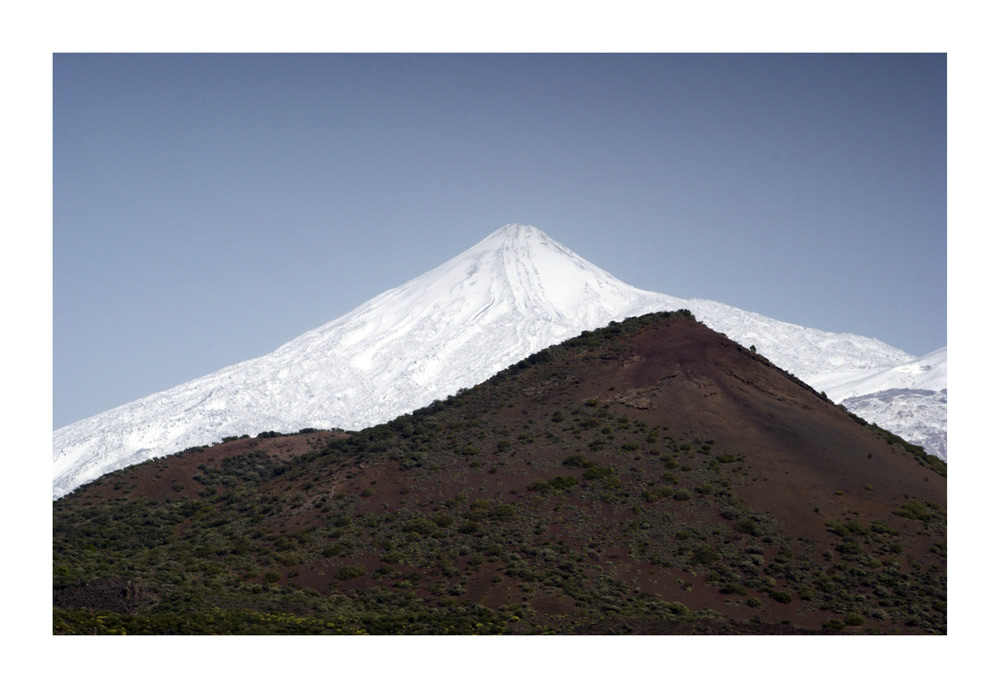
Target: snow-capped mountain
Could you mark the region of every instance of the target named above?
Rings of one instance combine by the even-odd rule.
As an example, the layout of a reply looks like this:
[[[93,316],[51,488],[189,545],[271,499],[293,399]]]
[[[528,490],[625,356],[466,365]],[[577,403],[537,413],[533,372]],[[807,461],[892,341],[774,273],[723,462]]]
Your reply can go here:
[[[913,359],[897,366],[826,388],[826,392],[833,401],[841,403],[849,399],[892,389],[909,389],[939,392],[947,389],[947,348],[945,347],[918,358]]]
[[[54,433],[54,497],[59,497],[109,471],[226,437],[272,430],[287,432],[307,427],[357,429],[383,422],[474,385],[536,351],[609,322],[654,311],[687,308],[710,327],[757,351],[819,389],[845,384],[915,360],[911,355],[871,338],[829,333],[785,323],[711,301],[680,299],[631,287],[573,253],[534,227],[516,224],[502,227],[471,248],[433,270],[376,297],[347,314],[293,340],[268,355],[246,361],[58,429]]]
[[[947,390],[902,389],[894,388],[845,399],[842,404],[853,413],[894,433],[914,444],[921,446],[929,453],[946,460],[947,452]]]
[[[947,349],[943,348],[906,363],[834,386],[824,390],[832,400],[843,405],[854,413],[896,434],[942,458],[946,458],[947,450]]]

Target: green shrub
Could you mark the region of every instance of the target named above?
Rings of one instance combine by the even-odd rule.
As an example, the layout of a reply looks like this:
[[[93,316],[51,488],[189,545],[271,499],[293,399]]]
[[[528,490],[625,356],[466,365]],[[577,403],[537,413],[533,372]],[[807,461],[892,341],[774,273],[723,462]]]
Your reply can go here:
[[[770,594],[772,598],[777,602],[784,604],[788,604],[792,602],[792,598],[791,594],[786,591],[782,591],[772,591]]]
[[[572,476],[558,476],[549,480],[539,480],[532,483],[528,486],[528,490],[538,492],[544,494],[568,489],[577,485],[578,483],[577,479]]]
[[[490,515],[492,519],[504,522],[512,521],[517,516],[517,510],[514,505],[504,503],[495,508]]]
[[[453,517],[447,514],[436,514],[433,519],[434,524],[441,528],[445,528],[451,526],[454,522]]]
[[[613,468],[606,466],[591,465],[583,474],[583,478],[586,480],[593,480],[603,478],[611,475],[615,472]]]
[[[423,535],[427,535],[433,533],[436,529],[436,524],[427,518],[411,518],[400,526],[401,532],[414,532]]]
[[[848,537],[852,532],[843,524],[837,521],[830,521],[825,524],[828,530],[842,537]]]
[[[594,462],[587,459],[579,454],[573,454],[563,461],[563,465],[572,468],[589,468],[594,466]]]
[[[356,565],[346,565],[340,568],[336,573],[336,577],[341,580],[348,580],[360,577],[366,574],[367,570],[365,566],[358,564]]]
[[[861,546],[855,542],[844,542],[836,544],[835,548],[836,550],[844,554],[860,554],[862,550]]]
[[[888,524],[881,520],[873,520],[870,526],[872,533],[885,534],[893,536],[899,536],[900,532],[890,527]]]
[[[715,550],[707,546],[701,546],[692,553],[691,562],[695,564],[709,565],[713,564],[721,559],[721,555]]]
[[[577,479],[572,476],[558,476],[551,479],[549,482],[553,489],[560,490],[568,489],[577,485],[578,483]]]
[[[906,503],[898,510],[892,513],[907,518],[927,522],[940,517],[940,506],[929,502],[923,502],[917,499],[913,499]]]
[[[664,486],[660,486],[652,490],[643,491],[641,495],[647,503],[654,503],[662,499],[672,495],[673,491],[670,487]]]

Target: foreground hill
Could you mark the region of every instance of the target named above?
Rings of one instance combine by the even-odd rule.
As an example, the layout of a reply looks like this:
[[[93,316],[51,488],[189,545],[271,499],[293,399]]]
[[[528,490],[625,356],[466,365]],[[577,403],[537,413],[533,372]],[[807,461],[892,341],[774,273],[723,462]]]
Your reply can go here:
[[[483,384],[396,420],[355,433],[317,432],[237,438],[110,474],[54,503],[54,632],[255,633],[797,633],[812,632],[941,633],[946,631],[946,482],[943,463],[851,415],[765,359],[679,312],[634,319],[580,336],[510,367]]]
[[[865,336],[831,333],[789,324],[712,301],[680,299],[631,287],[587,261],[532,226],[508,225],[431,271],[374,298],[344,316],[304,334],[267,355],[247,361],[55,430],[53,497],[59,497],[109,471],[230,436],[272,431],[292,432],[304,427],[360,429],[387,421],[478,383],[530,354],[611,321],[657,311],[687,309],[712,328],[765,355],[776,364],[821,390],[912,361],[911,355]],[[933,425],[945,417],[941,413],[930,416]]]

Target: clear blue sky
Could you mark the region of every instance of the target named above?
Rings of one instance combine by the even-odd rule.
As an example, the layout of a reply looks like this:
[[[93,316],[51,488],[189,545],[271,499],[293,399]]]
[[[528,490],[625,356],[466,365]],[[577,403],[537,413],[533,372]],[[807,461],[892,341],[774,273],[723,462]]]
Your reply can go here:
[[[506,222],[528,222],[633,286],[677,296],[712,299],[796,324],[872,336],[919,356],[946,345],[946,59],[944,55],[56,55],[53,62],[53,422],[57,427],[261,354],[448,260]]]

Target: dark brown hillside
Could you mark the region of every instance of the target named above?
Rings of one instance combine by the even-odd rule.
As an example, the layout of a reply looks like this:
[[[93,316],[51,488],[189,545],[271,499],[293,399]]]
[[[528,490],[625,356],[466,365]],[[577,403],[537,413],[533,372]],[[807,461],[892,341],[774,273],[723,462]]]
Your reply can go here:
[[[647,412],[650,417],[666,417],[697,435],[711,437],[724,446],[737,447],[753,461],[762,479],[735,490],[753,508],[788,516],[787,527],[797,534],[815,534],[815,519],[799,520],[803,499],[812,498],[821,509],[862,509],[869,518],[885,518],[897,507],[900,494],[945,505],[946,480],[930,478],[926,470],[914,470],[914,457],[900,446],[873,440],[871,430],[792,376],[723,336],[691,320],[672,320],[641,332],[635,337],[633,358],[626,362],[618,375],[609,375],[609,386],[618,381],[621,389],[651,389]]]
[[[680,313],[631,319],[539,353],[475,388],[384,425],[344,436],[323,433],[239,440],[121,471],[55,503],[56,632],[127,632],[622,633],[765,633],[820,632],[937,633],[946,632],[946,481],[937,462],[851,416],[767,361]],[[123,589],[129,604],[108,610],[108,590]]]

